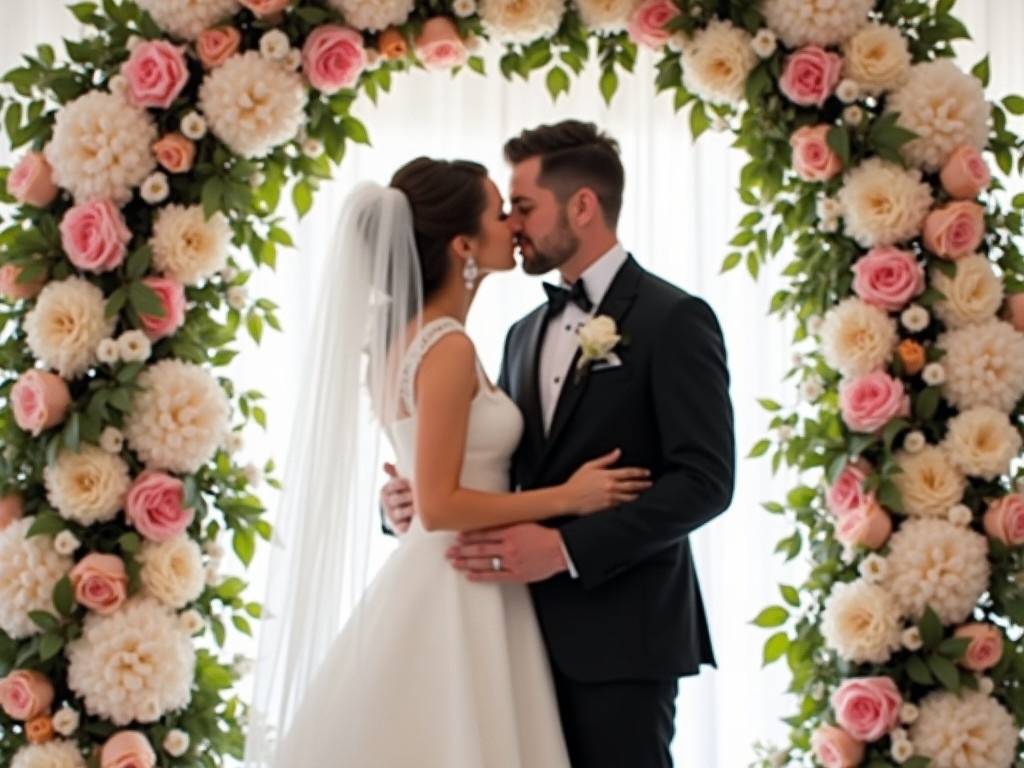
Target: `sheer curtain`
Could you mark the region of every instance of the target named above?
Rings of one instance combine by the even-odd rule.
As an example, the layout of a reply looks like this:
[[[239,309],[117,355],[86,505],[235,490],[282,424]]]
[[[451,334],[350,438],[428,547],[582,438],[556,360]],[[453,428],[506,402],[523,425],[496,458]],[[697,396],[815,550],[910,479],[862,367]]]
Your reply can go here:
[[[268,396],[269,432],[247,434],[246,458],[261,463],[270,456],[282,465],[293,406],[302,393],[301,349],[310,319],[310,276],[325,253],[342,198],[356,181],[369,178],[385,183],[394,169],[416,155],[469,158],[487,164],[500,188],[507,188],[508,172],[501,159],[502,140],[526,127],[570,117],[595,121],[620,140],[627,173],[626,200],[619,234],[623,243],[647,268],[708,300],[720,316],[729,352],[740,459],[736,496],[731,509],[694,536],[694,545],[720,667],[682,682],[674,752],[679,766],[734,768],[749,763],[754,739],[783,740],[786,729],[778,721],[793,705],[782,695],[788,681],[782,667],[761,668],[761,645],[767,634],[749,624],[760,608],[777,600],[776,582],[799,579],[798,565],[787,570],[772,553],[774,542],[786,533],[784,523],[760,510],[761,502],[782,497],[792,478],[771,478],[766,460],[742,460],[749,448],[763,433],[768,419],[755,402],[760,396],[793,403],[796,393],[780,380],[790,361],[788,329],[765,313],[778,281],[769,273],[756,284],[743,270],[720,276],[719,268],[742,210],[735,189],[743,157],[730,147],[730,136],[710,133],[693,145],[684,118],[673,113],[669,95],[653,95],[652,57],[641,55],[634,77],[624,79],[610,109],[601,101],[592,70],[573,84],[572,93],[552,105],[540,79],[506,84],[498,77],[413,73],[399,78],[376,107],[362,100],[354,113],[367,124],[373,147],[352,147],[333,182],[324,186],[311,213],[300,224],[287,217],[296,234],[297,250],[280,255],[277,273],[261,273],[251,282],[251,293],[279,302],[286,333],[269,335],[259,348],[249,344],[232,372],[243,388],[258,388]],[[976,0],[957,9],[976,39],[958,46],[966,67],[990,52],[993,73],[989,93],[994,99],[1021,88],[1024,52],[1018,42],[1024,29],[1024,9],[1018,0]],[[470,316],[470,330],[490,375],[496,375],[504,334],[509,324],[543,299],[538,280],[518,273],[489,277]],[[58,0],[39,0],[34,4],[8,2],[0,32],[0,70],[6,71],[37,42],[55,42],[78,31],[74,20]],[[250,595],[262,595],[262,560],[257,559]],[[383,558],[393,543],[381,535],[376,555]],[[0,163],[9,161],[8,147],[2,145]]]

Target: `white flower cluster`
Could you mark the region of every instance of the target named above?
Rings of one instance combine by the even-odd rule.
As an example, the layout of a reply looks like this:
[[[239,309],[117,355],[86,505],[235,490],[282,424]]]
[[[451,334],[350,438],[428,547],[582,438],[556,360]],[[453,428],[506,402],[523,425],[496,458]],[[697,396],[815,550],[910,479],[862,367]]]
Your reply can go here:
[[[131,481],[128,464],[118,455],[110,453],[95,445],[81,443],[78,453],[65,449],[58,454],[56,462],[44,468],[44,479],[48,500],[64,518],[86,526],[113,519],[122,508]]]
[[[347,24],[358,29],[373,32],[380,31],[390,26],[397,26],[403,24],[408,18],[414,6],[414,0],[375,0],[371,3],[364,0],[327,0],[328,4],[340,12],[344,17]]]
[[[943,441],[943,446],[955,466],[967,475],[979,477],[990,481],[1009,472],[1011,462],[1020,452],[1022,445],[1021,436],[1006,414],[999,410],[986,406],[980,406],[962,412],[949,421],[947,433]]]
[[[166,276],[178,280],[187,285],[197,285],[220,270],[227,262],[232,233],[228,220],[222,213],[216,212],[207,220],[201,206],[168,205],[160,209],[154,221],[150,242],[154,267]]]
[[[897,28],[872,22],[861,29],[843,45],[844,75],[855,82],[864,94],[877,95],[901,85],[906,79],[911,67],[911,58],[907,40]]]
[[[215,26],[219,22],[237,12],[241,8],[236,0],[136,0],[138,7],[148,12],[158,26],[170,35],[187,40],[193,40],[205,29]]]
[[[901,645],[901,632],[899,612],[890,594],[881,586],[860,579],[853,582],[836,584],[827,599],[822,617],[821,629],[826,645],[845,659],[858,663],[884,663]]]
[[[206,571],[199,545],[187,536],[183,535],[165,542],[146,544],[138,558],[142,565],[141,580],[147,593],[169,607],[179,609],[198,598],[205,586]]]
[[[827,364],[848,377],[860,376],[882,368],[891,357],[898,339],[895,321],[883,310],[868,304],[851,296],[841,302],[826,314],[821,330],[822,350]]]
[[[946,297],[935,303],[934,312],[951,329],[985,321],[993,317],[1003,303],[1004,295],[1003,281],[996,274],[989,259],[980,254],[973,254],[956,260],[954,276],[948,277],[939,269],[931,270],[931,285]]]
[[[837,195],[842,206],[846,233],[865,248],[896,244],[916,237],[921,233],[923,223],[932,205],[933,199],[930,185],[922,179],[920,171],[913,169],[904,169],[897,165],[878,158],[870,158],[846,174],[843,187]]]
[[[101,290],[84,278],[73,276],[60,281],[48,283],[39,294],[35,307],[25,317],[24,325],[29,348],[35,357],[67,379],[75,378],[87,372],[97,361],[97,348],[101,341],[110,336],[116,326],[116,317],[105,318],[105,300]]]
[[[979,692],[964,690],[960,696],[944,691],[931,692],[921,701],[919,714],[909,731],[915,754],[930,758],[929,766],[936,768],[998,768],[1012,766],[1016,758],[1018,730],[1013,717],[995,700]]]
[[[728,21],[715,20],[694,35],[692,40],[684,47],[682,60],[684,83],[691,92],[709,102],[724,104],[739,104],[744,98],[747,79],[757,63],[757,56],[752,45],[752,38],[746,31],[735,26]]]
[[[68,740],[60,739],[40,744],[27,744],[16,753],[9,768],[86,768],[86,763],[76,743]]]
[[[595,32],[602,33],[617,33],[625,30],[635,10],[639,7],[641,0],[574,0],[574,4],[584,26]]]
[[[1006,322],[993,318],[985,322],[975,324],[941,334],[936,341],[936,347],[945,350],[946,354],[942,362],[946,375],[942,391],[944,398],[959,409],[964,410],[985,405],[1010,413],[1024,393],[1024,336]]]
[[[966,478],[950,461],[946,452],[935,446],[925,445],[914,451],[896,451],[895,460],[900,472],[892,476],[892,480],[900,494],[906,515],[922,517],[944,517],[950,507],[960,502],[967,487]]]
[[[29,617],[29,613],[35,611],[54,612],[53,591],[57,583],[68,574],[73,565],[72,558],[61,555],[55,550],[53,536],[41,535],[26,539],[26,535],[33,522],[32,518],[23,518],[7,525],[0,533],[0,629],[16,640],[26,638],[38,633],[40,629]]]
[[[789,48],[810,44],[824,47],[840,43],[850,37],[867,22],[868,14],[874,6],[873,0],[766,0],[760,9],[768,25]]]
[[[559,27],[565,7],[564,0],[479,0],[478,12],[488,34],[498,42],[530,42],[538,38],[552,36]]]

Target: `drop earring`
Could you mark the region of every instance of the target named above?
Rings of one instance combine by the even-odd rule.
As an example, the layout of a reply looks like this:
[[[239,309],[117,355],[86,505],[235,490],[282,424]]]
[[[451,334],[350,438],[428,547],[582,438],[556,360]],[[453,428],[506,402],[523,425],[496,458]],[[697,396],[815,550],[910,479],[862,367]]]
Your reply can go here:
[[[478,268],[474,258],[471,255],[466,261],[463,271],[463,277],[468,291],[472,291],[476,280],[479,274]]]

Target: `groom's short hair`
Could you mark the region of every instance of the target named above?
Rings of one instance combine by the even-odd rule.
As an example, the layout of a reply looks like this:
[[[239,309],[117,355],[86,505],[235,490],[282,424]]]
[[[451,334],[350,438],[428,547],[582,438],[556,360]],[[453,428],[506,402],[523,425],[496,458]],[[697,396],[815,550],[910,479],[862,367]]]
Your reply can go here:
[[[621,209],[624,184],[624,174],[617,141],[599,130],[594,123],[568,120],[525,130],[504,145],[505,160],[514,165],[537,156],[541,162],[538,184],[553,191],[559,202],[563,203],[573,194],[583,187],[591,189],[598,197],[606,223],[612,228],[616,226]]]

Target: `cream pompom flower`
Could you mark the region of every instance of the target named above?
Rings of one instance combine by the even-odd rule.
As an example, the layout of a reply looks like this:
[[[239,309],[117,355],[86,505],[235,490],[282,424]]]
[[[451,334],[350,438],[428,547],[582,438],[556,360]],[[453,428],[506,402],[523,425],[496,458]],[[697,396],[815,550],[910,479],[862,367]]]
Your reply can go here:
[[[193,40],[204,30],[233,15],[241,8],[236,0],[136,0],[138,6],[149,13],[155,23],[164,31],[175,37],[187,40]]]
[[[57,739],[46,743],[25,745],[16,753],[9,768],[86,768],[86,762],[75,742],[63,739]]]
[[[987,142],[990,106],[985,99],[982,85],[976,78],[963,72],[949,58],[913,65],[904,84],[898,89],[889,94],[886,105],[887,112],[899,114],[897,125],[915,133],[919,136],[902,146],[902,153],[908,162],[929,172],[939,171],[957,148],[967,145],[981,152]]]
[[[182,708],[190,702],[195,666],[195,651],[190,637],[183,631],[174,612],[151,599],[131,599],[117,612],[108,616],[90,614],[84,621],[82,637],[68,644],[66,652],[68,663],[68,685],[84,702],[86,711],[91,715],[110,720],[116,725],[123,726],[131,722],[152,723],[168,712]]]
[[[874,5],[873,0],[766,0],[760,8],[767,24],[789,48],[794,48],[809,44],[824,47],[839,44],[851,36],[867,22],[868,16]]]
[[[842,206],[846,233],[865,248],[900,243],[920,235],[924,221],[933,203],[931,188],[922,178],[920,171],[913,169],[904,169],[897,165],[878,158],[870,158],[848,172],[844,179],[844,184],[837,196]]]
[[[989,259],[979,253],[958,259],[954,264],[956,272],[951,278],[938,269],[931,270],[931,285],[946,297],[935,303],[934,312],[949,328],[959,328],[970,324],[983,322],[994,317],[1004,299],[1003,281],[997,276]]]
[[[942,390],[945,399],[960,410],[987,405],[1007,413],[1011,412],[1024,393],[1024,336],[1007,323],[994,318],[987,321],[947,332],[937,337],[936,346],[946,352],[942,362],[946,375]]]
[[[414,0],[375,0],[371,3],[364,0],[327,0],[327,4],[339,11],[344,17],[346,24],[364,31],[377,32],[385,29],[390,26],[399,26],[407,20],[414,6]]]
[[[1020,452],[1022,445],[1021,436],[1004,412],[987,406],[980,406],[962,412],[948,422],[948,430],[942,444],[954,465],[965,474],[991,481],[1009,471],[1010,463]]]
[[[204,589],[206,573],[199,545],[187,536],[183,535],[165,542],[146,544],[138,558],[142,565],[141,579],[147,593],[169,607],[179,609],[197,599]]]
[[[160,210],[154,222],[150,243],[152,250],[154,267],[165,276],[179,281],[187,285],[197,285],[219,271],[227,262],[232,234],[230,224],[223,214],[216,212],[207,220],[201,206],[168,205]]]
[[[910,737],[915,754],[930,758],[929,766],[936,768],[1001,768],[1013,765],[1017,754],[1018,729],[1012,716],[998,701],[981,693],[964,689],[960,696],[944,691],[933,692],[924,697],[920,704],[918,717],[910,728]]]
[[[29,617],[29,613],[35,611],[54,612],[53,591],[57,583],[69,573],[74,563],[71,557],[60,555],[55,549],[53,536],[41,535],[25,538],[33,522],[33,518],[23,518],[7,525],[0,533],[0,629],[16,641],[38,634],[41,630]]]
[[[53,170],[53,180],[59,186],[68,190],[78,203],[97,198],[109,198],[121,206],[129,201],[135,188],[156,168],[156,162],[150,148],[157,138],[156,124],[145,110],[130,106],[123,97],[99,91],[90,91],[61,107],[56,116],[51,141],[43,148],[46,158]]]
[[[896,27],[871,22],[846,41],[843,47],[844,76],[854,80],[863,92],[870,95],[877,95],[901,85],[908,76],[912,61],[907,40]]]
[[[228,430],[229,406],[227,398],[219,383],[204,369],[181,360],[165,359],[144,370],[136,380],[141,390],[134,395],[124,426],[125,439],[147,468],[182,473],[193,473],[208,460],[221,444]]]
[[[255,51],[248,51],[232,57],[206,75],[199,92],[199,106],[213,134],[232,151],[245,158],[263,157],[279,146],[295,139],[306,120],[305,108],[308,96],[302,77]]]
[[[630,19],[643,0],[574,0],[574,5],[584,26],[592,31],[600,33],[618,33],[626,30]]]
[[[827,599],[822,617],[821,629],[826,645],[834,650],[842,657],[856,663],[884,663],[900,646],[901,630],[897,608],[888,592],[879,586],[860,579],[853,582],[836,584]]]
[[[979,533],[956,526],[944,519],[919,518],[905,521],[889,540],[888,566],[885,583],[902,617],[918,620],[929,605],[944,625],[963,622],[971,613],[978,599],[988,587],[990,569],[987,557],[988,547],[985,537]]]
[[[112,454],[95,445],[82,443],[78,452],[65,449],[58,454],[56,462],[44,468],[44,479],[48,500],[64,518],[87,526],[113,519],[123,506],[130,483],[129,465],[118,455]]]
[[[564,0],[479,0],[478,13],[490,37],[499,42],[530,42],[536,39],[550,37],[558,30],[565,7]]]
[[[898,340],[895,321],[883,310],[852,297],[844,300],[826,314],[821,331],[823,353],[827,364],[848,377],[860,376],[882,368],[891,357]]]
[[[911,516],[940,518],[946,515],[950,507],[960,502],[967,487],[967,480],[950,460],[946,452],[935,446],[928,445],[915,452],[897,451],[894,457],[900,472],[892,476],[892,480],[900,494],[904,513]]]
[[[67,379],[73,379],[85,373],[97,363],[97,348],[101,341],[110,336],[116,324],[116,317],[105,318],[105,300],[101,290],[84,278],[73,276],[61,281],[48,283],[39,294],[35,306],[24,319],[28,346],[35,357]]]
[[[757,55],[754,50],[751,36],[744,30],[735,26],[729,21],[714,20],[696,34],[685,46],[683,52],[683,65],[684,83],[691,92],[709,102],[724,104],[739,104],[745,97],[745,85],[751,72],[757,64]]]

